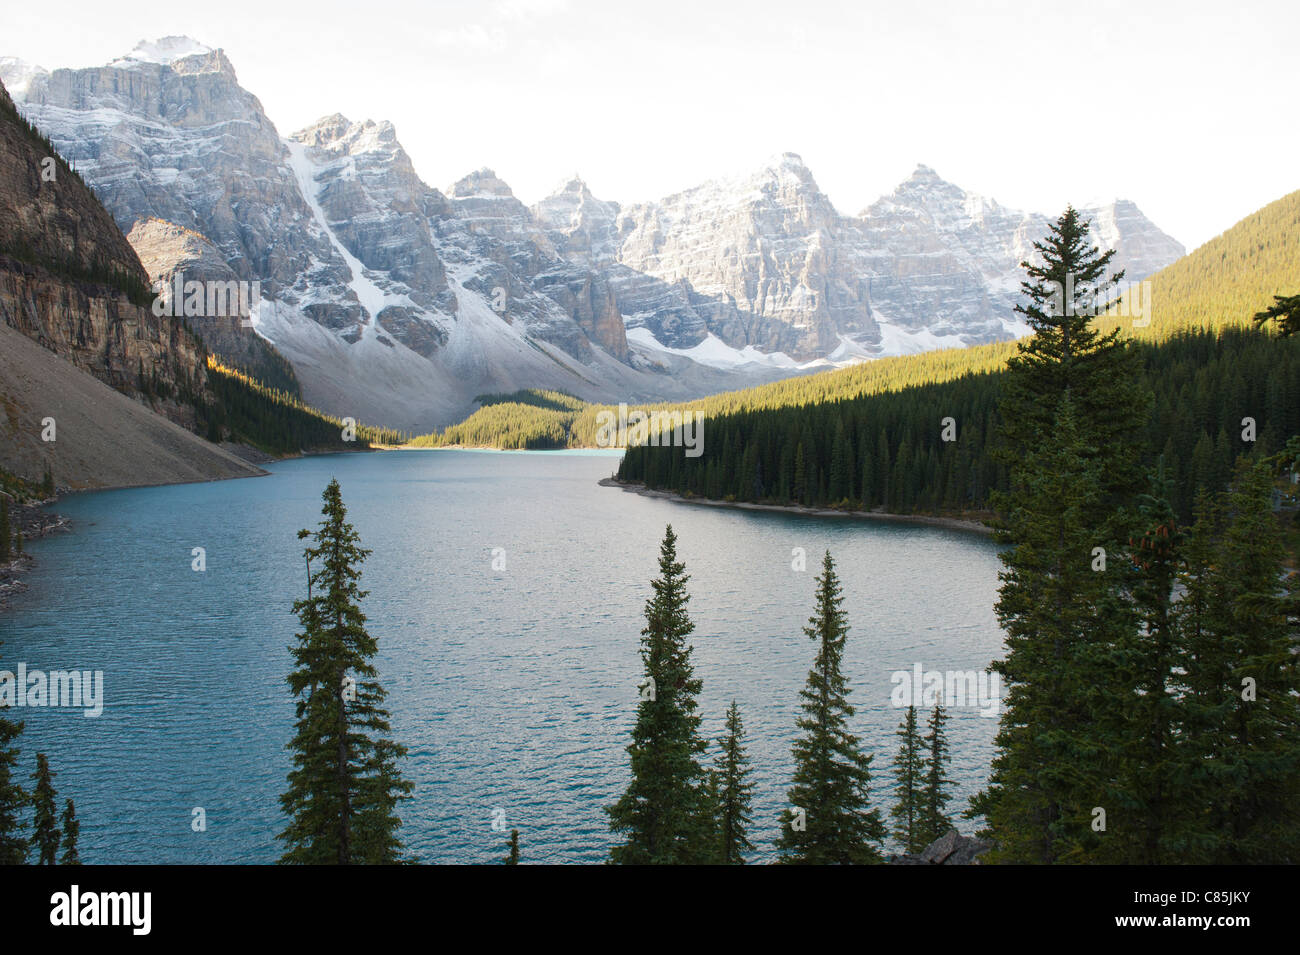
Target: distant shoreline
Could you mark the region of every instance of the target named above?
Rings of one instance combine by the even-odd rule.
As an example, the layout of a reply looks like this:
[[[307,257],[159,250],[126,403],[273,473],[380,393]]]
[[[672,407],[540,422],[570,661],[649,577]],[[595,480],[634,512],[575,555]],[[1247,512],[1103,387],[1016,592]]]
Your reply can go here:
[[[755,511],[786,513],[806,516],[862,519],[896,523],[917,524],[989,536],[993,535],[993,529],[980,521],[934,515],[912,514],[894,514],[884,512],[820,508],[803,505],[781,505],[734,501],[720,501],[706,498],[688,497],[673,492],[650,489],[639,483],[618,481],[614,478],[604,478],[597,483],[601,486],[617,488],[643,496],[687,504]]]

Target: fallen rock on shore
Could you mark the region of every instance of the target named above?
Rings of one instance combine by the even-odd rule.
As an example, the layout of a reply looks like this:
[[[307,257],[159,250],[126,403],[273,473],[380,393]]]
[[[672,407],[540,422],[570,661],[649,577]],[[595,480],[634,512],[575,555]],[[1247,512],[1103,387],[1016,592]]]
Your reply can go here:
[[[979,856],[991,849],[993,845],[990,841],[976,837],[964,836],[955,830],[949,830],[946,834],[933,842],[918,854],[907,854],[889,857],[888,863],[898,865],[977,865],[981,863]]]

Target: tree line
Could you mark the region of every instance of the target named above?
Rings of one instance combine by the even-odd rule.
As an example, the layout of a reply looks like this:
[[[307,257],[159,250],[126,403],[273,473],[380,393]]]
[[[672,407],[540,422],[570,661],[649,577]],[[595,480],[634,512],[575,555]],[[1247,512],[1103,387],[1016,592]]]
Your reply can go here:
[[[364,449],[377,445],[400,445],[409,441],[409,435],[401,431],[362,424],[355,424],[355,440],[346,440],[343,420],[312,408],[291,392],[268,387],[256,379],[209,356],[207,364],[210,400],[195,399],[199,428],[213,441],[229,439],[244,442],[272,454],[290,454],[305,451],[338,451]]]
[[[1003,370],[890,392],[803,405],[744,411],[704,420],[703,455],[688,459],[679,447],[629,447],[618,470],[619,479],[681,494],[717,499],[911,513],[989,512],[995,493],[1009,490],[1008,459],[997,452],[1003,441],[1003,414],[998,404],[1011,372]],[[1137,419],[1142,463],[1150,467],[1162,459],[1176,515],[1188,521],[1198,487],[1224,487],[1241,452],[1276,453],[1300,427],[1300,337],[1281,337],[1250,329],[1183,332],[1160,344],[1132,344],[1133,372],[1155,404],[1149,415],[1119,405],[1096,413]]]

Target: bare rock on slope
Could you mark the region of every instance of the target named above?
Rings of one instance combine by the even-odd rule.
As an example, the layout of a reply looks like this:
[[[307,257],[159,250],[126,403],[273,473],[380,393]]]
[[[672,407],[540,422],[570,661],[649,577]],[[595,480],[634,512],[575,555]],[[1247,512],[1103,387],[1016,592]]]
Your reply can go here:
[[[170,289],[176,280],[220,283],[227,287],[239,280],[220,252],[206,237],[185,227],[151,217],[135,224],[127,238],[148,273],[150,282]],[[191,328],[215,355],[271,387],[281,389],[293,395],[300,395],[300,386],[290,364],[266,340],[255,333],[249,321],[237,314],[194,317],[187,319]]]

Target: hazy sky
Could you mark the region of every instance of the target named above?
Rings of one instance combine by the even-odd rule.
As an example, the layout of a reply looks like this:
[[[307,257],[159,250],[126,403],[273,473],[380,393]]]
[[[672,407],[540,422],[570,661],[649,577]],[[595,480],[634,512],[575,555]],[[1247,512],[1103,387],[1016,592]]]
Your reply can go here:
[[[49,67],[101,65],[147,38],[183,33],[226,50],[243,85],[257,96],[283,135],[329,113],[392,120],[421,177],[440,189],[472,169],[490,165],[528,203],[579,171],[599,197],[626,202],[657,198],[711,177],[746,172],[775,152],[799,152],[840,211],[857,212],[925,163],[949,180],[1011,206],[1050,213],[1095,199],[1130,197],[1161,227],[1192,249],[1268,202],[1300,187],[1300,147],[1294,55],[1300,9],[1295,0],[1038,2],[990,0],[728,1],[482,0],[200,3],[67,0],[59,4],[9,4],[0,51]]]

